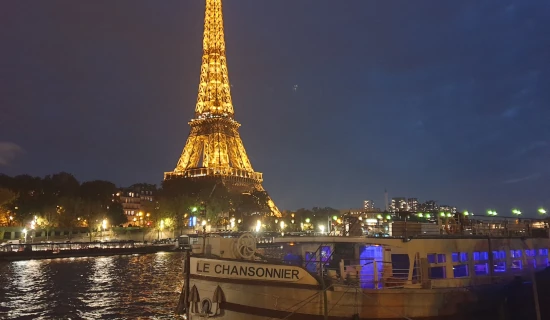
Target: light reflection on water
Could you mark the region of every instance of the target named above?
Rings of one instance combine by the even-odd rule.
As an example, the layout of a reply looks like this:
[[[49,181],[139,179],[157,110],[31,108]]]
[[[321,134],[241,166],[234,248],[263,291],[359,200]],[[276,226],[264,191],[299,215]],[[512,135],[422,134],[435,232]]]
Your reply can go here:
[[[49,260],[36,260],[5,263],[0,263],[0,319],[149,319],[170,318],[176,306],[183,279],[182,270],[182,253],[156,253],[158,254],[123,256],[80,258],[69,258]]]

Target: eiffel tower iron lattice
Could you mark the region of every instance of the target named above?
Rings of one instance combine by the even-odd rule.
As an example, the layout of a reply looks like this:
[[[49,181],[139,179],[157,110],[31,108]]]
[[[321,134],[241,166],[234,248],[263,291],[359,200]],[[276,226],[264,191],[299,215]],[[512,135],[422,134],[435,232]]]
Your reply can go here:
[[[244,147],[238,131],[240,124],[234,120],[234,111],[231,97],[226,57],[226,49],[224,35],[222,8],[222,0],[206,0],[202,61],[198,94],[194,117],[189,123],[191,129],[182,153],[174,171],[165,173],[164,178],[168,179],[175,176],[190,178],[212,178],[219,179],[231,189],[236,189],[246,193],[256,189],[264,192],[262,184],[263,178],[261,173],[254,171]],[[270,197],[268,203],[273,215],[280,216],[280,213]]]

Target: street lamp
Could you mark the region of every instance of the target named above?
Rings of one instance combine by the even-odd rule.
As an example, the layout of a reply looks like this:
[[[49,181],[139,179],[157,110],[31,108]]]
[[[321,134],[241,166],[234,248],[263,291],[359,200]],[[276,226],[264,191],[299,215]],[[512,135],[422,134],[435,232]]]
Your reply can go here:
[[[539,208],[538,211],[539,214],[543,214],[542,215],[547,213],[547,211],[543,208]]]
[[[513,214],[517,215],[521,215],[521,211],[517,209],[513,209],[512,212]]]
[[[283,231],[285,227],[285,222],[283,221],[281,221],[280,224],[281,231]]]
[[[496,216],[497,214],[498,213],[494,210],[488,210],[487,213],[489,216]]]
[[[325,227],[324,225],[320,225],[319,228],[321,233],[324,233]]]
[[[27,229],[25,227],[22,231],[24,235],[24,240],[26,244],[27,233]]]
[[[259,220],[258,219],[256,224],[255,231],[258,232],[259,232],[261,228],[261,221]]]

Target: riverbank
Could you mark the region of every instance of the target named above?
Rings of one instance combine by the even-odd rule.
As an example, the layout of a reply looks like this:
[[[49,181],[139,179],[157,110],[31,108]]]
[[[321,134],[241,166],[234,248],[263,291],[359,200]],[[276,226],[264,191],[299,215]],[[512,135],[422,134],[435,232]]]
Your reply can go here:
[[[63,258],[89,257],[122,255],[143,254],[148,254],[160,252],[167,252],[174,251],[175,244],[151,245],[136,245],[123,242],[125,243],[111,243],[107,246],[103,243],[71,243],[29,244],[10,245],[11,250],[0,252],[0,261],[12,261],[35,260]]]

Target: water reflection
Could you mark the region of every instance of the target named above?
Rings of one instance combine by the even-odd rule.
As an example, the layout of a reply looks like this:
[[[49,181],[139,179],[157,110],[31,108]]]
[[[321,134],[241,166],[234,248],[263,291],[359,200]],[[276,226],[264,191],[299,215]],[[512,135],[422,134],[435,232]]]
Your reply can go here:
[[[77,258],[0,263],[0,268],[4,271],[0,276],[0,318],[19,319],[61,319],[78,318],[82,319],[143,318],[155,318],[172,315],[183,279],[182,272],[182,256],[178,253],[164,253],[160,254],[88,258]]]

